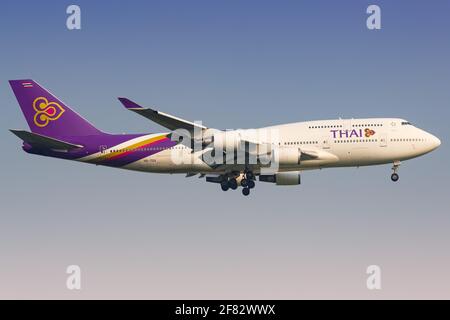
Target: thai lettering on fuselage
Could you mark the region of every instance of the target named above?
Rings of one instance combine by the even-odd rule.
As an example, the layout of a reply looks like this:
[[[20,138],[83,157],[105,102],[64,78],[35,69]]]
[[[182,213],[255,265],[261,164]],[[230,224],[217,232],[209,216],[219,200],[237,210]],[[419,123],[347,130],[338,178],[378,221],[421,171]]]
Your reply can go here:
[[[368,128],[364,129],[357,129],[347,130],[349,129],[341,130],[330,130],[330,131],[332,135],[333,139],[340,139],[357,138],[361,138],[365,137],[368,138],[375,134],[375,131]]]

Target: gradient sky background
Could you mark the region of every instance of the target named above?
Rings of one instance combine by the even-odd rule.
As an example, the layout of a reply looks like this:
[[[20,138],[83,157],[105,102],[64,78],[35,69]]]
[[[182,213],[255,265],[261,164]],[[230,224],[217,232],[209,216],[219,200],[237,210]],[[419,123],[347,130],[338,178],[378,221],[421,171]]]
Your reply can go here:
[[[449,195],[450,39],[450,1],[190,1],[3,1],[0,22],[0,73],[2,165],[0,169],[0,298],[63,298],[236,299],[365,298],[450,298],[450,199]],[[399,183],[390,182],[390,166],[312,171],[304,173],[301,187],[278,187],[260,182],[250,197],[244,198],[239,191],[223,193],[219,187],[194,177],[138,173],[29,155],[21,151],[21,142],[6,129],[27,127],[7,79],[34,78],[102,130],[113,132],[164,132],[162,128],[124,109],[115,97],[126,96],[144,104],[190,120],[202,120],[207,126],[223,128],[249,128],[295,121],[344,117],[402,117],[442,139],[442,147],[428,155],[402,164]],[[65,268],[72,263],[82,266],[82,290],[76,293],[65,288]],[[66,7],[74,2],[82,8],[82,31],[66,30]],[[382,291],[366,290],[366,266],[377,263],[382,269]],[[382,10],[382,31],[369,31],[366,27],[367,5],[378,4]]]

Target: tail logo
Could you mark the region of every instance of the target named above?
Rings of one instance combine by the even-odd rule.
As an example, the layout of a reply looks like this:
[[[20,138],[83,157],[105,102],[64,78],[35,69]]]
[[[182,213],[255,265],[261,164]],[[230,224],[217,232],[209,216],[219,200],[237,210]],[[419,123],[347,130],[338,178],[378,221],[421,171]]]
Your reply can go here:
[[[35,125],[39,127],[44,127],[48,125],[50,121],[58,120],[65,111],[58,103],[54,102],[50,102],[44,97],[37,97],[33,102],[33,109],[35,110],[34,121]]]

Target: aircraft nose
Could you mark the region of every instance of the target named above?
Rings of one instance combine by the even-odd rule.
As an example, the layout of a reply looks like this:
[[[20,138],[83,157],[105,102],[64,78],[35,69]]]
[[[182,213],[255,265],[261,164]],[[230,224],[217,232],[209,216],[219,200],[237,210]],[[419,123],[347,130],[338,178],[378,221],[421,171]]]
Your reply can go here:
[[[431,145],[433,150],[437,148],[441,145],[441,143],[440,139],[433,135],[431,135],[431,140],[430,138]]]

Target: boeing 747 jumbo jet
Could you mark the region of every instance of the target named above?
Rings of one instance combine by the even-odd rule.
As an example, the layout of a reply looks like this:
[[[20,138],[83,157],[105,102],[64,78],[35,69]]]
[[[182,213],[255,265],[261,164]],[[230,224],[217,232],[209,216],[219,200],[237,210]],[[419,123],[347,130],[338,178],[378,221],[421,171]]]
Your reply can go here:
[[[416,127],[406,120],[393,118],[347,119],[307,121],[273,126],[256,129],[222,130],[205,127],[200,123],[187,121],[150,108],[145,108],[126,98],[119,98],[120,102],[128,109],[153,121],[168,129],[166,133],[130,134],[111,134],[100,131],[33,80],[10,80],[10,84],[31,130],[10,130],[23,141],[23,150],[28,153],[125,169],[159,173],[184,173],[188,177],[197,175],[209,182],[217,183],[225,191],[243,186],[242,193],[247,196],[257,180],[282,185],[299,185],[302,170],[338,167],[354,167],[387,164],[392,164],[392,181],[399,180],[398,169],[401,162],[429,153],[438,147],[441,142],[437,137]]]

